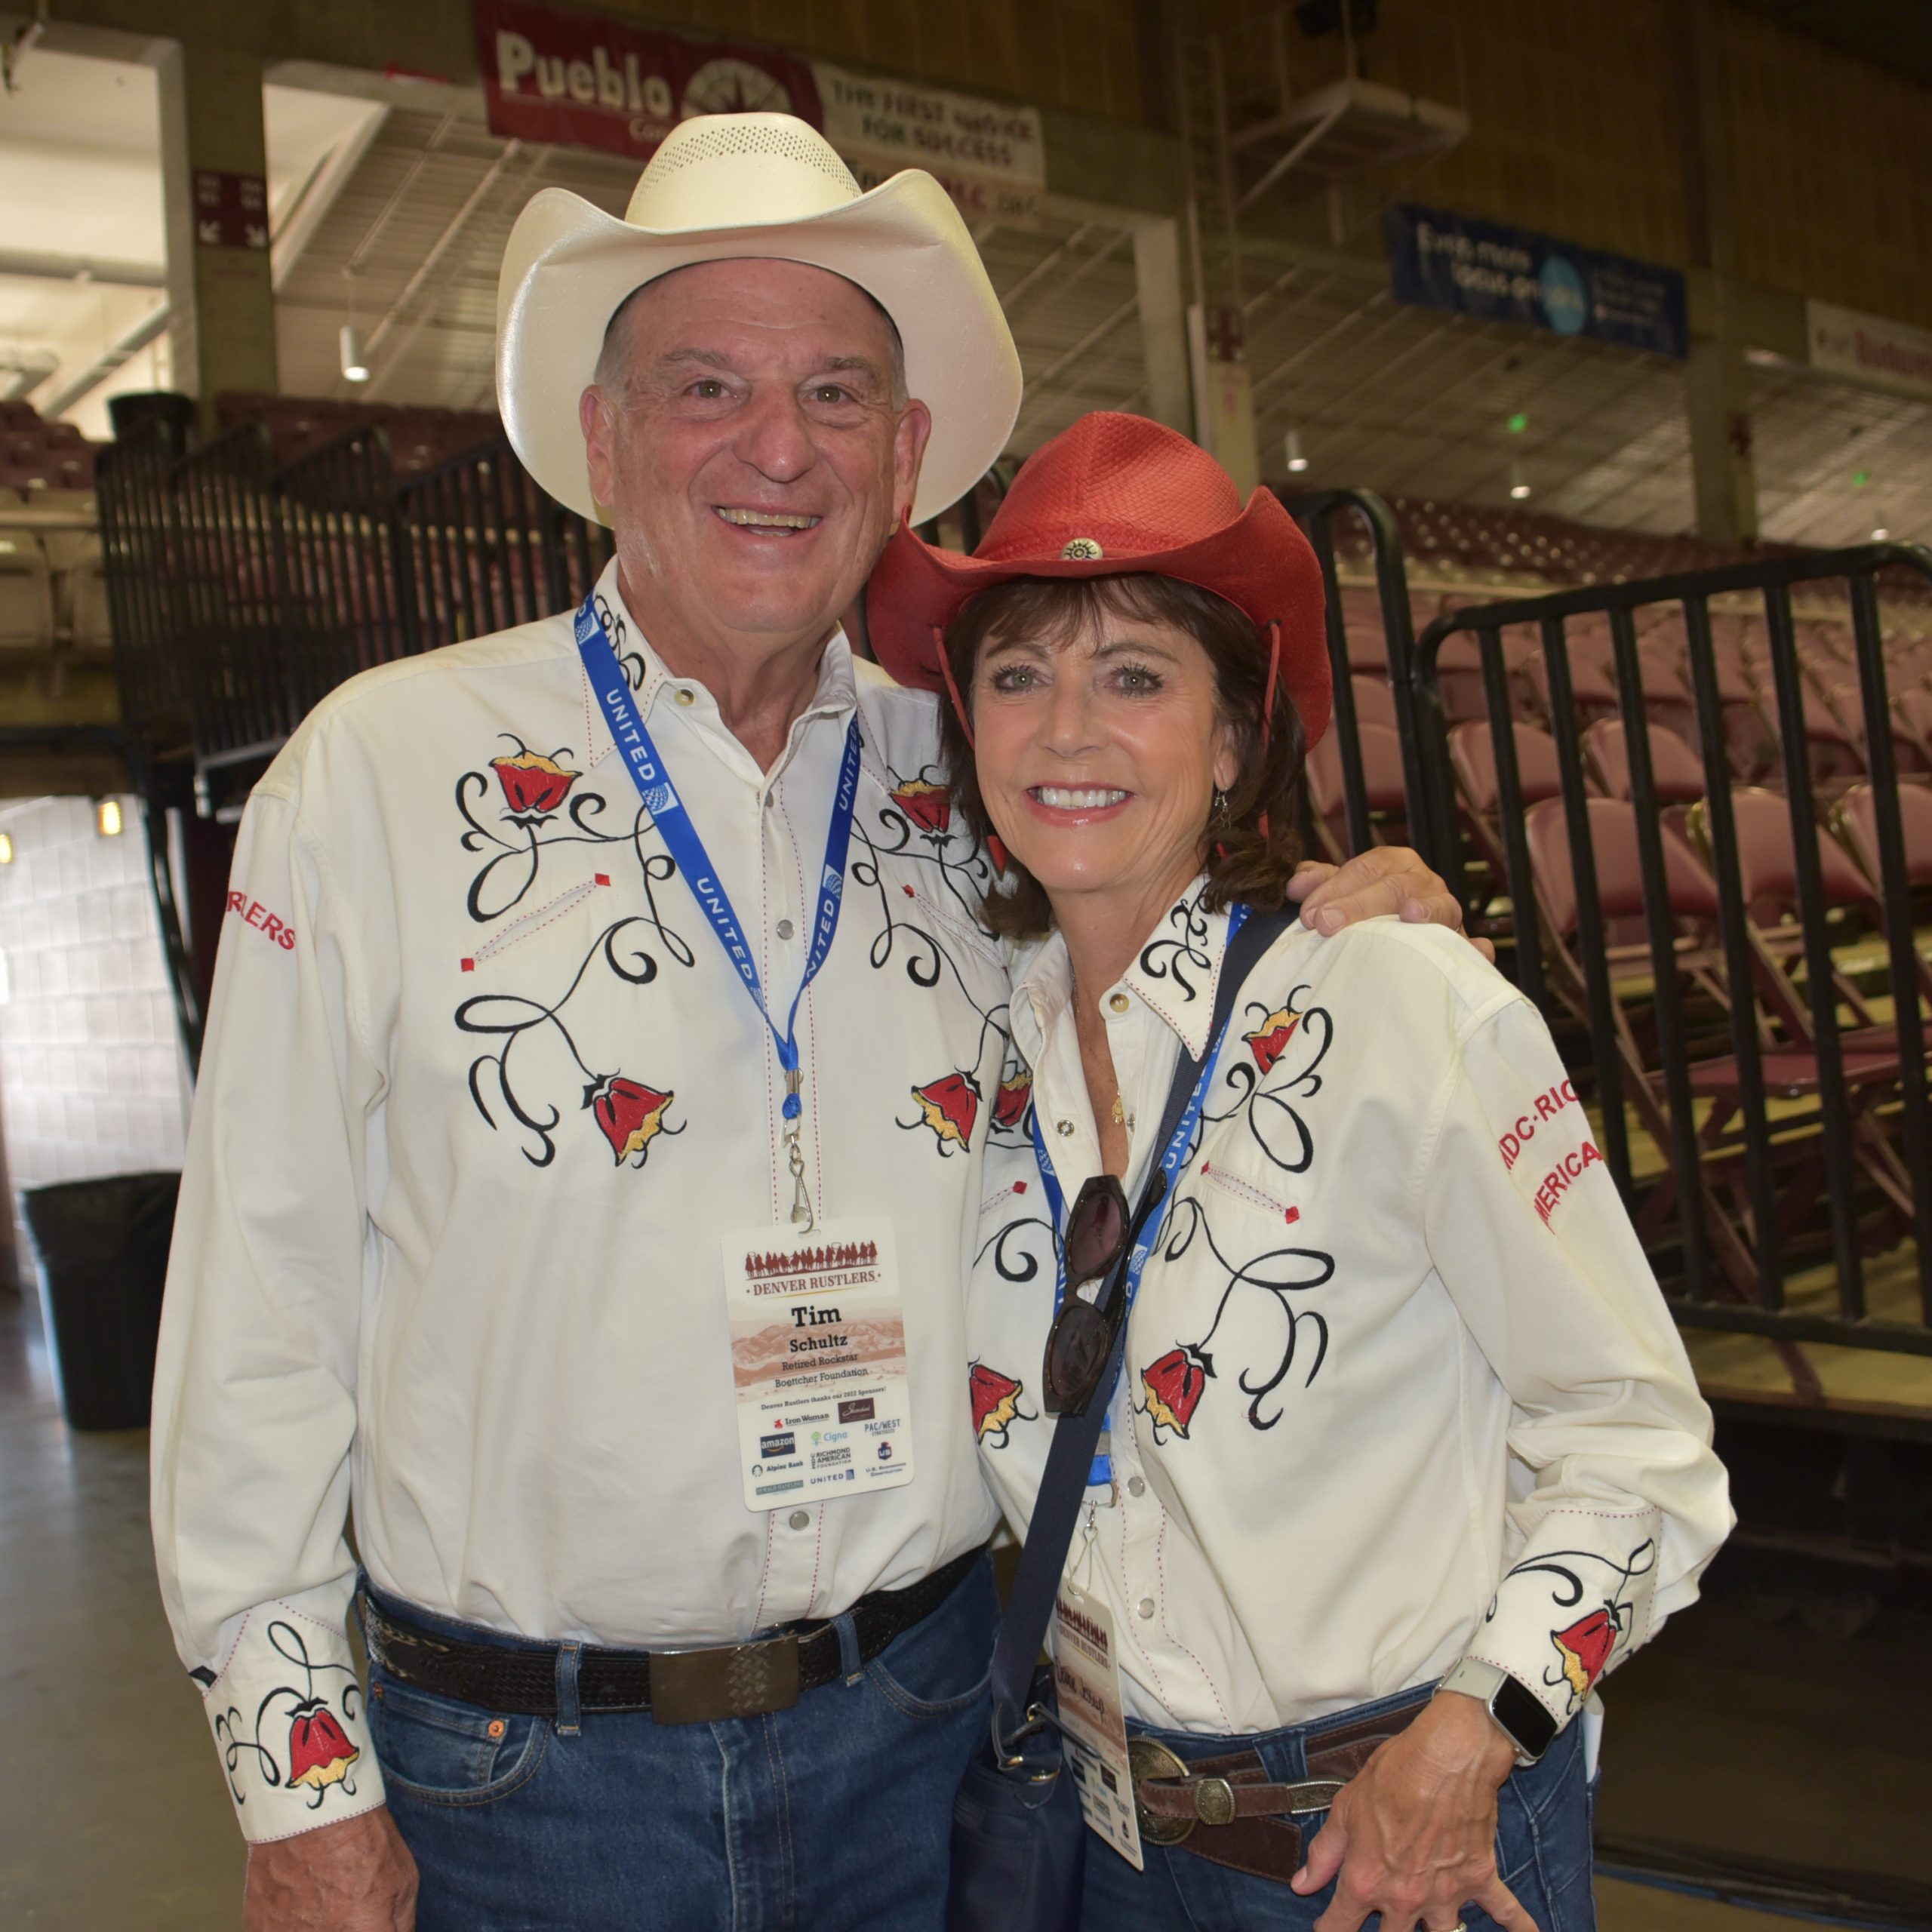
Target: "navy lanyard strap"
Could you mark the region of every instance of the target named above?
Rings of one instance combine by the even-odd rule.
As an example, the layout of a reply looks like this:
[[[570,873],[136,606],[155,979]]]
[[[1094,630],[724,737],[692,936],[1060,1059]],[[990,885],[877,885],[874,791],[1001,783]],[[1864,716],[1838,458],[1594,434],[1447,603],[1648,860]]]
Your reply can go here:
[[[1164,1194],[1170,1195],[1188,1156],[1227,1031],[1228,1016],[1220,1014],[1187,1100],[1161,1153],[1158,1168],[1164,1183]],[[1067,1211],[1063,1191],[1044,1143],[1037,1106],[1032,1112],[1031,1128],[1041,1177],[1055,1233],[1056,1312],[1063,1302],[1066,1290],[1065,1248]],[[1157,1214],[1147,1215],[1129,1259],[1124,1287],[1130,1310],[1161,1217]],[[1224,943],[1223,972],[1229,971],[1228,961],[1236,937],[1249,915],[1249,908],[1238,903],[1230,910]],[[1183,1073],[1187,1063],[1184,1055],[1177,1070]]]
[[[992,1727],[996,1747],[1008,1746],[1028,1708],[1035,1663],[1051,1624],[1055,1595],[1088,1487],[1103,1420],[1125,1361],[1129,1324],[1123,1318],[1100,1386],[1109,1392],[1108,1404],[1096,1399],[1080,1415],[1063,1414],[1056,1422],[1000,1629],[992,1666]],[[1255,912],[1243,922],[1232,916],[1214,1004],[1210,1049],[1194,1087],[1190,1109],[1197,1118],[1239,989],[1261,957],[1296,920],[1295,908]],[[1191,1063],[1184,1055],[1177,1062],[1161,1125],[1184,1118],[1190,1105],[1181,1098]],[[1162,1205],[1146,1200],[1156,1185],[1152,1175],[1143,1195],[1145,1223],[1134,1247],[1143,1261],[1156,1236],[1148,1230],[1163,1220]],[[1132,1265],[1131,1254],[1117,1263],[1109,1286],[1115,1294],[1130,1292],[1123,1275]],[[1058,1229],[1061,1218],[1057,1178],[1046,1186]],[[1168,1149],[1185,1145],[1171,1131]],[[1042,1152],[1043,1185],[1051,1170]]]
[[[786,1080],[782,1110],[795,1188],[794,1223],[809,1230],[813,1220],[799,1140],[801,1077],[796,1018],[805,993],[829,955],[838,926],[860,764],[861,735],[856,714],[846,733],[805,968],[781,1031],[767,1003],[755,958],[700,835],[677,792],[595,609],[595,592],[586,596],[575,618],[575,637],[580,657],[618,749],[665,847],[711,925],[727,958],[769,1029]]]

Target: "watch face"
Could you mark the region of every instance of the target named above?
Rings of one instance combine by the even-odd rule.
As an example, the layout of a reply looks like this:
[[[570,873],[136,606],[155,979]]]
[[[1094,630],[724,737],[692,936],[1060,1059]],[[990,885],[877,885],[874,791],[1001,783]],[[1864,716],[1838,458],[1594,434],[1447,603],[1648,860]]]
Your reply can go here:
[[[1516,1742],[1525,1757],[1540,1758],[1557,1734],[1557,1722],[1539,1699],[1514,1678],[1506,1675],[1491,1700],[1491,1709],[1494,1718]]]

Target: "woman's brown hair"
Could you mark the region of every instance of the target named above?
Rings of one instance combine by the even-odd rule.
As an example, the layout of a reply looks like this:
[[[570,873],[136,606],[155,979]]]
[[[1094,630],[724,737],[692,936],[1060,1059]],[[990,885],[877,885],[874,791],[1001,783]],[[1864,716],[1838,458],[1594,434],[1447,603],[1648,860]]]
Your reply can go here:
[[[944,638],[954,687],[970,704],[980,654],[990,641],[1020,636],[1054,643],[1095,632],[1112,616],[1174,624],[1199,643],[1214,668],[1220,712],[1236,727],[1238,771],[1220,823],[1202,829],[1211,839],[1203,907],[1216,911],[1237,901],[1272,906],[1283,903],[1287,881],[1300,856],[1300,796],[1305,749],[1302,720],[1278,683],[1267,731],[1261,725],[1268,683],[1269,642],[1242,610],[1214,593],[1174,577],[1131,574],[1088,579],[1016,578],[979,593],[964,607]],[[998,889],[987,897],[982,917],[989,931],[1016,940],[1038,937],[1051,928],[1051,909],[1045,891],[1016,860],[1009,860]],[[977,838],[998,835],[985,811],[967,729],[949,702],[941,704],[943,743],[955,801]]]

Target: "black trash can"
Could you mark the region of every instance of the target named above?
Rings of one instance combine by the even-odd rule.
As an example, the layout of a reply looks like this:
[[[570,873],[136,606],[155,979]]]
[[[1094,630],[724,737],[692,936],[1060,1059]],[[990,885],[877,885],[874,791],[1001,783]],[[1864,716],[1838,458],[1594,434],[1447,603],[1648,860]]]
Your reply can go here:
[[[130,1429],[147,1426],[164,1285],[180,1181],[178,1172],[133,1174],[40,1187],[25,1192],[22,1204],[39,1269],[42,1306],[66,1420],[77,1430]]]

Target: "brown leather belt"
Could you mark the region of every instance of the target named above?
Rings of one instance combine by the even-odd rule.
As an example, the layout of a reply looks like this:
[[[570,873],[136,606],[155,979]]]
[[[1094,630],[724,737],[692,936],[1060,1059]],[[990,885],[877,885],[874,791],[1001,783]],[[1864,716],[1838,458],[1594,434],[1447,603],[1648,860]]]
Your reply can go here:
[[[1325,1810],[1379,1746],[1408,1727],[1429,1701],[1425,1695],[1411,1705],[1317,1734],[1307,1743],[1307,1779],[1290,1783],[1271,1783],[1260,1752],[1254,1749],[1188,1762],[1153,1739],[1134,1737],[1128,1740],[1137,1820],[1143,1843],[1184,1848],[1208,1860],[1254,1875],[1287,1883],[1303,1863],[1303,1831],[1294,1817]]]
[[[577,1704],[586,1715],[649,1711],[660,1724],[710,1722],[779,1711],[795,1706],[801,1694],[842,1675],[839,1635],[829,1621],[808,1623],[740,1644],[660,1653],[582,1645],[577,1669]],[[488,1644],[460,1638],[378,1601],[365,1589],[360,1599],[365,1642],[372,1663],[397,1681],[497,1713],[557,1717],[559,1643]],[[851,1606],[860,1660],[869,1662],[898,1636],[937,1610],[982,1557],[975,1548],[907,1589],[870,1593]]]

